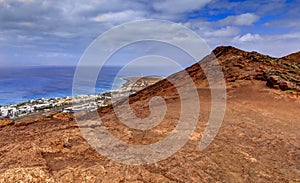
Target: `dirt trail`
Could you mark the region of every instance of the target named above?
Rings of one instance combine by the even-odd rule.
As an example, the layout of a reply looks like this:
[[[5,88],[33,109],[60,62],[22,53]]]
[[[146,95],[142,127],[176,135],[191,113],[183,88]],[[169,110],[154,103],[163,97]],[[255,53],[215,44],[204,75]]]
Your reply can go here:
[[[229,47],[221,47],[214,50],[223,69],[227,85],[228,93],[226,111],[223,123],[214,141],[203,151],[198,151],[198,146],[211,111],[210,90],[199,65],[194,65],[186,70],[194,80],[200,99],[201,108],[197,126],[186,145],[169,158],[154,164],[147,165],[131,166],[117,163],[96,152],[86,141],[81,134],[74,116],[62,113],[47,115],[36,115],[21,119],[13,124],[6,121],[0,128],[0,182],[143,182],[300,182],[300,141],[299,137],[300,125],[300,98],[293,90],[281,91],[275,81],[272,89],[266,86],[269,78],[281,78],[280,82],[297,83],[300,71],[298,63],[293,63],[289,60],[281,60],[253,53],[245,52]],[[176,89],[168,81],[163,80],[131,96],[130,100],[131,106],[137,116],[144,118],[150,114],[148,103],[153,96],[164,96],[167,106],[167,111],[164,119],[159,125],[150,130],[144,131],[131,129],[119,122],[111,107],[102,108],[98,111],[103,123],[115,136],[124,141],[133,144],[145,144],[154,143],[166,137],[176,126],[180,113],[181,106],[179,96]],[[179,72],[169,77],[177,78],[179,82],[186,83]],[[204,61],[205,64],[212,57],[208,56]],[[90,119],[96,116],[89,115],[84,117]],[[273,72],[274,68],[281,72]],[[276,73],[280,75],[267,75]]]
[[[109,182],[123,182],[127,181],[146,182],[183,182],[194,181],[213,182],[217,181],[226,182],[300,182],[300,143],[299,139],[300,121],[299,111],[300,105],[299,99],[291,99],[286,96],[278,98],[274,91],[264,87],[264,82],[255,82],[255,84],[245,84],[229,91],[228,104],[225,119],[217,136],[211,145],[203,151],[198,151],[197,146],[203,133],[203,129],[210,110],[209,91],[204,88],[199,88],[199,92],[202,110],[197,128],[187,144],[179,152],[167,159],[153,165],[135,166],[122,165],[114,162],[99,154],[87,144],[82,137],[75,121],[67,116],[60,119],[45,119],[34,123],[10,126],[5,127],[0,129],[1,146],[0,151],[0,182],[14,182],[18,180],[37,181],[70,182],[96,182],[100,181]],[[165,122],[161,124],[159,128],[145,133],[137,132],[133,133],[132,143],[148,143],[163,138],[165,132],[171,130],[170,125],[174,120],[173,114],[177,113],[178,99],[176,95],[167,99],[169,114],[166,118]],[[113,132],[128,141],[122,130],[124,126],[115,124],[110,126]],[[102,118],[114,121],[114,114],[106,113]]]

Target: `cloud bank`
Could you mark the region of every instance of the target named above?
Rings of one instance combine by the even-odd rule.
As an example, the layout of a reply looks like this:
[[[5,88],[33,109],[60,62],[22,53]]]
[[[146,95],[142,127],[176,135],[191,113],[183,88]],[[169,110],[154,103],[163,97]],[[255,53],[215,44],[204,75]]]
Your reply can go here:
[[[35,0],[0,0],[0,45],[1,65],[46,65],[75,65],[86,48],[97,36],[115,26],[130,21],[148,19],[162,19],[177,22],[190,28],[207,41],[211,48],[221,45],[231,45],[248,50],[253,50],[279,57],[300,50],[299,44],[300,38],[300,14],[298,6],[299,1],[272,0],[268,1],[264,0],[255,2],[250,0],[242,1],[205,0],[201,1],[189,0],[185,1],[179,0],[155,0],[151,1],[141,0],[109,0],[93,1],[73,0],[57,1]]]

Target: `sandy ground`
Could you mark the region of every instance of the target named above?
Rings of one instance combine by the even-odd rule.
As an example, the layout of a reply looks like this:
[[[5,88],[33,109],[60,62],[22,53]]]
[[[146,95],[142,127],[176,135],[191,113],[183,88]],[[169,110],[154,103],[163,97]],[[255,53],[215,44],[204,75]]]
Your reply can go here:
[[[299,111],[300,107],[300,99],[265,87],[265,83],[260,81],[254,82],[245,82],[236,88],[234,87],[228,90],[228,98],[226,114],[220,130],[217,136],[207,149],[200,152],[197,148],[207,121],[210,110],[210,91],[206,88],[198,88],[201,104],[201,114],[197,128],[186,145],[179,151],[167,159],[154,164],[133,166],[116,163],[98,153],[84,140],[76,123],[71,116],[67,115],[56,116],[56,118],[47,118],[36,117],[38,122],[34,122],[34,116],[13,125],[0,128],[0,182],[14,182],[22,180],[26,182],[153,182],[300,182],[300,143],[299,139],[300,123]],[[178,113],[178,106],[179,100],[178,95],[165,93],[168,109],[166,117],[161,124],[153,129],[144,132],[126,128],[123,124],[119,124],[109,109],[103,109],[100,113],[105,124],[112,133],[123,140],[135,144],[145,144],[157,141],[163,138],[173,129]],[[138,116],[147,116],[147,106],[143,101],[135,102],[132,106]],[[131,135],[129,139],[128,130]]]
[[[72,115],[60,113],[56,114],[40,114],[21,119],[13,124],[9,121],[0,122],[0,182],[198,182],[293,182],[300,182],[300,96],[296,94],[300,79],[300,64],[293,58],[298,58],[297,54],[290,58],[280,59],[273,58],[254,52],[247,52],[231,47],[218,47],[213,51],[215,55],[208,56],[201,61],[206,68],[216,56],[222,67],[227,86],[227,103],[225,116],[221,127],[213,141],[206,149],[200,151],[198,147],[208,120],[211,110],[211,97],[206,78],[200,66],[196,64],[181,72],[168,76],[189,91],[184,73],[189,73],[188,77],[194,80],[200,99],[200,116],[197,120],[197,126],[186,144],[178,151],[166,159],[153,164],[132,166],[118,163],[100,154],[87,143],[78,127],[78,124]],[[130,96],[129,100],[130,106],[136,116],[142,118],[146,118],[150,115],[149,102],[152,97],[161,96],[166,100],[167,111],[161,123],[151,129],[141,130],[130,128],[118,120],[112,107],[101,108],[94,114],[82,115],[77,114],[77,119],[83,119],[84,123],[79,125],[86,128],[88,134],[102,126],[106,127],[114,136],[129,144],[143,145],[156,143],[166,138],[177,126],[181,111],[181,99],[178,94],[178,89],[165,79]],[[98,119],[100,115],[102,124],[88,126],[87,120]],[[280,91],[278,86],[283,84],[292,88],[286,91]],[[272,82],[273,89],[266,87],[266,82]],[[187,107],[190,111],[196,107],[192,104]],[[140,125],[148,125],[143,120]],[[182,124],[187,124],[191,121],[187,120]],[[128,112],[121,113],[126,117]],[[177,140],[182,140],[181,135]],[[156,103],[154,107],[160,106]]]

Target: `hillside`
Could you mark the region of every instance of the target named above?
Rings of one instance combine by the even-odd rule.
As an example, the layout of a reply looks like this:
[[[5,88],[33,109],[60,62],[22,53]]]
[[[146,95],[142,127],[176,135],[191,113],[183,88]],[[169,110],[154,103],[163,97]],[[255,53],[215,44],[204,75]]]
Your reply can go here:
[[[119,121],[111,106],[99,109],[96,114],[81,115],[80,119],[94,119],[97,115],[101,116],[102,124],[114,135],[120,139],[131,144],[151,144],[167,137],[176,126],[180,115],[182,103],[177,89],[168,80],[176,80],[181,86],[186,86],[187,82],[184,78],[185,71],[189,74],[197,88],[200,105],[200,114],[196,128],[183,148],[168,158],[157,163],[145,165],[126,165],[115,162],[96,152],[82,136],[74,116],[62,113],[41,114],[21,119],[17,121],[2,121],[0,127],[0,182],[14,182],[22,180],[26,182],[151,182],[300,182],[300,118],[299,114],[300,104],[300,68],[299,57],[294,54],[281,58],[274,58],[254,52],[247,52],[228,46],[222,46],[215,49],[212,53],[196,64],[189,67],[184,71],[178,72],[130,96],[130,105],[137,117],[146,118],[150,113],[148,102],[153,96],[161,96],[166,100],[167,110],[165,116],[160,124],[149,130],[138,130],[130,128]],[[211,93],[206,76],[200,66],[209,67],[212,59],[217,59],[221,66],[226,81],[227,93],[227,102],[225,116],[221,127],[215,139],[205,150],[201,151],[197,148],[202,137],[211,111]]]
[[[294,62],[298,62],[299,64],[300,60],[300,51],[298,52],[296,52],[284,57],[281,58],[287,60]]]

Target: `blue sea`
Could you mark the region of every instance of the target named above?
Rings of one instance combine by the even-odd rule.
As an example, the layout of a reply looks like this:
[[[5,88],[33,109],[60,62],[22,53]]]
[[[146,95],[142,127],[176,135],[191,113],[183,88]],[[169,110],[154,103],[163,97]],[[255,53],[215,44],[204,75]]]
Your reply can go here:
[[[36,66],[34,67],[0,67],[0,105],[5,105],[16,104],[21,102],[25,102],[32,99],[62,97],[72,96],[72,91],[73,79],[76,68],[75,66],[66,66],[62,67],[54,66]],[[128,67],[126,71],[125,69],[117,66],[104,66],[99,73],[97,81],[93,91],[81,92],[83,94],[95,94],[119,88],[126,81],[121,78],[132,76],[151,75],[162,76],[166,76],[176,71],[176,68],[156,66],[154,67]]]
[[[0,68],[0,105],[5,105],[14,104],[30,100],[32,99],[43,98],[61,97],[72,96],[72,89],[73,79],[76,67],[52,67],[8,67]],[[107,91],[112,89],[112,83],[114,82],[116,75],[120,69],[120,67],[103,67],[101,71],[98,76],[98,79],[95,86],[95,93],[99,93]],[[121,86],[125,81],[121,79],[127,75],[123,75],[116,79],[116,83]],[[92,94],[91,92],[86,94]]]

